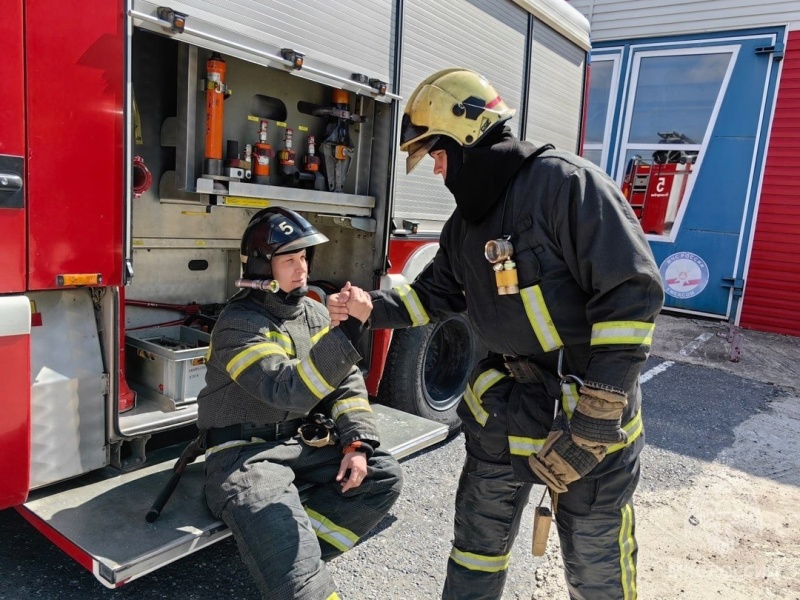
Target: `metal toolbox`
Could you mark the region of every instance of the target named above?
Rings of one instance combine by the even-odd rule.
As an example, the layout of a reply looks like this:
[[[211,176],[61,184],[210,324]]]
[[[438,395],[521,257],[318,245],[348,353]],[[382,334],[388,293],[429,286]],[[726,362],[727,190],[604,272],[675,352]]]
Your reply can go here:
[[[126,332],[126,367],[127,379],[132,388],[145,397],[154,400],[174,409],[195,401],[198,394],[205,384],[205,357],[210,340],[210,334],[190,327],[183,326],[159,327]]]

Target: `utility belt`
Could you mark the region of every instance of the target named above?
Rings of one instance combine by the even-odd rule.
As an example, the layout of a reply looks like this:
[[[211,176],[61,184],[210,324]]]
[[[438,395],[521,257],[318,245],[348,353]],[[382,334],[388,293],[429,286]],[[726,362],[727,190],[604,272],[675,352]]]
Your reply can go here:
[[[529,357],[524,357],[508,355],[503,355],[502,357],[506,370],[515,382],[523,384],[532,384],[537,383],[543,385],[547,391],[549,395],[555,398],[561,398],[561,383],[564,379],[564,376],[553,372],[549,369],[542,366]]]
[[[546,383],[547,379],[545,371],[530,358],[507,355],[503,355],[503,361],[508,372],[515,381],[519,383]]]
[[[207,430],[206,439],[206,448],[211,448],[234,440],[249,441],[253,438],[258,438],[267,442],[277,441],[290,438],[297,434],[299,429],[306,420],[302,418],[299,418],[275,423],[256,423],[250,422],[221,427],[215,427]]]

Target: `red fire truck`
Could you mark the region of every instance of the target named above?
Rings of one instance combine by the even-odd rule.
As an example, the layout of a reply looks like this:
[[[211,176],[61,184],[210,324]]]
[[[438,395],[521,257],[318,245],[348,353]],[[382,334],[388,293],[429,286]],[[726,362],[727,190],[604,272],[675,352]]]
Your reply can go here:
[[[366,0],[303,3],[257,0],[180,0],[163,6],[148,0],[9,0],[0,23],[4,52],[0,106],[0,365],[5,392],[0,397],[0,508],[12,507],[109,587],[116,587],[229,535],[206,511],[200,489],[202,464],[189,466],[159,521],[147,522],[144,515],[170,477],[176,457],[194,429],[197,394],[204,384],[204,358],[213,321],[235,289],[240,267],[238,240],[256,210],[275,204],[298,210],[331,240],[316,256],[311,289],[321,299],[348,281],[367,290],[411,280],[435,254],[438,230],[454,205],[431,173],[395,177],[403,160],[396,151],[401,99],[428,73],[457,63],[487,73],[518,113],[513,123],[523,137],[577,150],[588,35],[586,20],[561,0],[496,0],[482,8],[467,0],[373,2]],[[360,348],[386,446],[401,457],[439,441],[458,428],[455,405],[463,393],[469,368],[481,351],[464,316],[443,323],[394,333],[378,332]]]

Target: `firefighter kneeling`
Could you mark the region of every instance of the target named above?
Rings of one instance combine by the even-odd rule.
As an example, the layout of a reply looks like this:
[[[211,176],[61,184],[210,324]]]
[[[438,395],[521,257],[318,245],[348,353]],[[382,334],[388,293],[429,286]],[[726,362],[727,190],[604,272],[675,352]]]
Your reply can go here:
[[[328,240],[307,221],[286,208],[267,208],[251,219],[240,244],[246,288],[234,296],[221,314],[212,332],[205,387],[198,396],[198,427],[206,431],[205,496],[210,511],[230,527],[242,557],[264,599],[332,600],[338,598],[336,587],[323,561],[349,549],[382,519],[400,494],[402,483],[401,467],[380,445],[356,349],[372,307],[366,292],[353,292],[351,305],[357,317],[332,330],[326,307],[306,297],[308,276],[315,246]],[[314,485],[304,506],[297,490],[306,484]]]

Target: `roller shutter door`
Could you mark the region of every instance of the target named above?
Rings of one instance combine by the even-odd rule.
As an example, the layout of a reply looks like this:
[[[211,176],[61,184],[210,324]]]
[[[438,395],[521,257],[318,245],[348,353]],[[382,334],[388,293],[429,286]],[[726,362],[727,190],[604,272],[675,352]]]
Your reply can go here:
[[[248,45],[258,48],[261,43],[281,48],[286,47],[305,53],[310,61],[321,62],[339,69],[344,77],[356,72],[388,81],[393,71],[394,7],[392,2],[367,0],[305,0],[301,2],[282,0],[241,0],[226,3],[201,0],[184,0],[168,3],[169,8],[188,14],[187,27],[200,21],[230,33],[251,41]],[[152,0],[135,0],[134,7],[149,14],[155,5]]]
[[[577,152],[581,119],[583,80],[586,56],[585,51],[566,40],[542,22],[535,19],[532,48],[532,61],[529,102],[528,106],[526,139],[538,145],[551,142],[558,149]]]
[[[800,161],[797,141],[800,137],[800,31],[792,31],[789,36],[772,127],[751,255],[747,274],[740,326],[753,329],[800,336],[800,221],[800,196],[796,191],[800,186]]]
[[[404,23],[403,58],[400,92],[405,102],[419,82],[437,70],[457,66],[470,68],[486,76],[492,83],[509,106],[519,110],[522,100],[524,76],[525,48],[528,23],[528,12],[506,0],[407,0],[405,4]],[[440,177],[432,174],[432,161],[423,161],[411,175],[405,175],[405,153],[398,152],[394,214],[397,219],[408,218],[421,221],[424,227],[429,220],[438,225],[448,218],[455,206],[452,196],[443,185]],[[518,131],[517,118],[511,121],[512,130]]]

